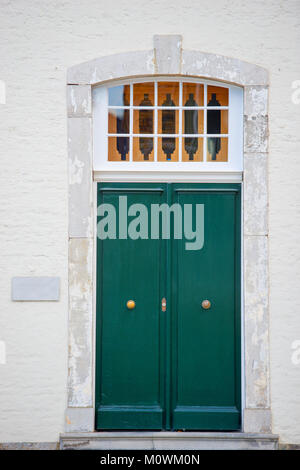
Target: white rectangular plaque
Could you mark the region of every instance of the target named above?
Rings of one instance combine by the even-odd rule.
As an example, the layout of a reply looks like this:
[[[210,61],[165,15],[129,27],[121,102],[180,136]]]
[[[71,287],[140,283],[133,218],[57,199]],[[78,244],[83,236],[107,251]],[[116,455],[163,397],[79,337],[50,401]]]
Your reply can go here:
[[[12,280],[12,301],[59,301],[60,281],[60,277],[13,277]]]

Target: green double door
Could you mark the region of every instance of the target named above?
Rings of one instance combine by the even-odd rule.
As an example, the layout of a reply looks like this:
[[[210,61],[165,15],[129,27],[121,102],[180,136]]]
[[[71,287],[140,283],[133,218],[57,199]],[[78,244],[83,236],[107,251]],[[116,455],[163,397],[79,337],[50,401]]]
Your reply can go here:
[[[240,268],[240,184],[98,183],[97,289],[96,362],[96,430],[239,430],[241,421]],[[170,210],[170,222],[168,227],[168,213],[160,211],[164,203],[168,209],[175,204],[177,212]]]

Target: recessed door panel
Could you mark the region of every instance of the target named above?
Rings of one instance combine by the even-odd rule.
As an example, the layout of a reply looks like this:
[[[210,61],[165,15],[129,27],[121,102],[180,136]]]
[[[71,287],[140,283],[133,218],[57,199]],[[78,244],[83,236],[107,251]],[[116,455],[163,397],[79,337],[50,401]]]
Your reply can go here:
[[[218,189],[214,191],[195,186],[174,186],[173,199],[183,207],[190,204],[194,207],[202,205],[204,212],[204,243],[200,250],[187,250],[184,240],[173,240],[173,254],[174,264],[172,321],[173,333],[173,428],[188,429],[238,429],[240,424],[240,377],[239,290],[240,268],[238,260],[240,230],[239,215],[239,191],[235,188],[231,191]]]
[[[128,216],[128,221],[120,221],[120,213],[124,214],[124,204],[131,208],[133,204],[142,204],[149,210],[151,203],[161,203],[165,193],[165,186],[125,185],[120,185],[100,185],[98,203],[110,204],[116,210],[116,239],[98,240],[98,293],[97,364],[97,427],[103,429],[161,429],[163,424],[164,388],[162,377],[164,362],[164,354],[161,342],[165,335],[163,320],[160,314],[160,300],[164,294],[164,246],[161,240],[125,238],[124,228],[130,230],[130,221],[134,218]],[[134,308],[128,308],[126,303],[131,300],[134,304]]]

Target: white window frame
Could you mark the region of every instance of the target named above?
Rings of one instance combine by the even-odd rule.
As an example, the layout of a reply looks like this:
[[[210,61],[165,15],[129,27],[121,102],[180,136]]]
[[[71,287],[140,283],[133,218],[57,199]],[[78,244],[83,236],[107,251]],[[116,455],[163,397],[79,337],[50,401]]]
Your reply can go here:
[[[124,171],[143,172],[166,172],[170,173],[183,172],[196,172],[221,173],[243,172],[243,88],[235,85],[230,85],[220,82],[187,77],[164,76],[138,78],[129,80],[121,80],[111,81],[109,85],[105,84],[93,87],[93,168],[95,172],[120,172]],[[131,102],[130,111],[132,124],[132,117],[133,109],[137,108],[132,106],[132,96],[133,84],[137,83],[152,82],[156,83],[165,81],[170,82],[178,82],[181,90],[183,82],[195,83],[204,85],[204,106],[196,107],[205,111],[207,104],[207,86],[210,85],[228,88],[229,92],[229,105],[221,107],[217,109],[228,109],[228,143],[228,162],[215,161],[211,162],[206,161],[200,162],[192,161],[164,162],[154,161],[136,162],[132,161],[132,129],[130,129],[130,154],[129,161],[108,161],[108,88],[121,85],[130,85]],[[206,146],[206,114],[204,111],[204,124],[203,145]],[[155,113],[154,127],[157,131],[157,113]],[[182,127],[181,118],[179,120],[179,136]],[[179,109],[185,109],[180,101]],[[216,137],[223,137],[221,134]],[[181,139],[178,140],[180,145]],[[211,107],[208,109],[215,109]]]

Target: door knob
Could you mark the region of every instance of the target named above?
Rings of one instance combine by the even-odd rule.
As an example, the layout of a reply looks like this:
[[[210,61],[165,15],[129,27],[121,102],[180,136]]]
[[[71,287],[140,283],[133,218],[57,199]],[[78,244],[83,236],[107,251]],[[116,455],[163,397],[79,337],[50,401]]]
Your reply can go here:
[[[135,305],[135,301],[131,300],[128,300],[126,304],[127,308],[130,309],[134,309],[136,304]]]
[[[206,299],[207,300],[203,300],[201,306],[202,304],[202,308],[205,309],[209,309],[211,307],[211,303],[210,301]]]

